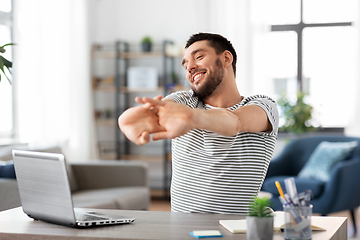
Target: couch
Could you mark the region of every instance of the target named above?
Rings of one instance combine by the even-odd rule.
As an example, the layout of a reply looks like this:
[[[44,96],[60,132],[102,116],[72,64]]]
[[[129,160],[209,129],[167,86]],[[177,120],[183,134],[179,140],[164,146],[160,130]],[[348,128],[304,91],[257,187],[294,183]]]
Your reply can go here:
[[[142,210],[148,210],[150,199],[150,190],[148,185],[147,166],[146,162],[136,161],[114,160],[94,160],[87,162],[72,162],[68,163],[68,170],[70,187],[72,192],[74,207],[100,208],[105,209]],[[21,204],[16,179],[10,178],[0,178],[0,211],[20,206]],[[58,147],[41,151],[54,152],[62,152]],[[0,164],[11,166],[12,161],[0,161]],[[10,156],[3,156],[2,159],[6,159]]]
[[[282,210],[282,206],[278,198],[279,194],[274,181],[279,181],[285,192],[284,178],[294,177],[298,192],[302,192],[308,189],[312,190],[313,194],[313,199],[311,202],[313,206],[313,212],[323,215],[345,210],[349,210],[352,216],[355,230],[356,231],[354,215],[354,209],[360,205],[360,138],[343,136],[315,136],[296,139],[289,143],[278,156],[271,160],[266,177],[262,186],[262,191],[270,192],[273,196],[272,200],[274,204],[273,210]],[[319,176],[307,177],[303,170],[310,159],[315,163],[317,155],[319,157],[321,153],[317,147],[321,144],[325,147],[324,142],[334,149],[334,144],[349,145],[351,142],[355,144],[348,153],[343,155],[343,160],[334,163],[329,172],[328,179],[319,179],[321,176],[321,170],[317,171],[315,164],[315,169],[309,169]],[[329,163],[336,152],[332,152],[329,156],[323,154],[325,164]]]

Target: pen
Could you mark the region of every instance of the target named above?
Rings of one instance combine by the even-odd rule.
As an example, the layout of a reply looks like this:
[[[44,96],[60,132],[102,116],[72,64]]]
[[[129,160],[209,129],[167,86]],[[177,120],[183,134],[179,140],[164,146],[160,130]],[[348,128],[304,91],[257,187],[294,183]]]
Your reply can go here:
[[[292,215],[296,223],[297,223],[301,222],[301,218],[297,212],[286,199],[280,184],[277,180],[275,183],[275,184],[278,190],[281,197],[279,197],[280,200],[282,204],[288,207],[289,207],[290,214]]]
[[[294,178],[288,178],[284,180],[285,185],[287,193],[288,193],[292,203],[294,203],[297,207],[299,203],[299,200],[296,186]]]

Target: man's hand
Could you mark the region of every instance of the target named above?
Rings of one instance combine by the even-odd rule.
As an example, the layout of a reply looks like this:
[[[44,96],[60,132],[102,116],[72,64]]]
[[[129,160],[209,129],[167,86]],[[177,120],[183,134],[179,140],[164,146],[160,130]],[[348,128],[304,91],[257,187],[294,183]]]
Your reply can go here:
[[[159,120],[159,124],[162,128],[162,130],[154,134],[153,139],[154,141],[164,139],[172,139],[180,136],[185,134],[193,128],[194,118],[194,111],[187,106],[180,104],[176,103],[172,100],[167,100],[153,99],[145,97],[141,99],[138,99],[140,103],[148,104],[156,110]]]
[[[153,108],[150,104],[145,103],[139,106],[133,107],[128,109],[119,116],[118,123],[120,128],[127,138],[133,142],[138,145],[144,145],[150,141],[150,134],[162,131],[164,130],[160,126],[158,121],[157,110]],[[139,98],[135,98],[136,102],[142,103]],[[157,97],[154,100],[160,101],[161,97]]]

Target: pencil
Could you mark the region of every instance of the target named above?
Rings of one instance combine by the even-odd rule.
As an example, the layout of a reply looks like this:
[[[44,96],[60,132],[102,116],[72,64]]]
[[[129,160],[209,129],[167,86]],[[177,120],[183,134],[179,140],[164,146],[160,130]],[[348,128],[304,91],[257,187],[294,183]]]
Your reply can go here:
[[[281,197],[284,199],[286,199],[280,184],[277,180],[275,183],[275,184]]]

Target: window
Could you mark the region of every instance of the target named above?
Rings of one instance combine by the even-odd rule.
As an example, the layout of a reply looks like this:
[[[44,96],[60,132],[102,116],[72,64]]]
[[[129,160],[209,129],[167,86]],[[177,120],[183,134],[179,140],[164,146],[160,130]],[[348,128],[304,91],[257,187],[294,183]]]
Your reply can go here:
[[[13,130],[13,107],[12,86],[9,82],[6,77],[2,75],[0,86],[0,101],[1,107],[0,130],[0,137],[11,137]],[[12,9],[12,0],[0,0],[0,44],[1,46],[8,43],[12,42]],[[5,47],[6,52],[3,56],[8,60],[12,61],[12,47],[10,46]],[[8,74],[9,78],[12,77]]]
[[[296,91],[303,91],[309,94],[307,101],[314,106],[314,120],[313,125],[320,125],[324,127],[346,127],[350,120],[351,110],[355,108],[355,89],[351,87],[355,85],[356,55],[356,30],[353,25],[356,18],[356,0],[274,0],[268,1],[270,14],[267,18],[267,23],[271,25],[271,31],[268,38],[269,57],[273,60],[268,62],[268,73],[274,82],[275,92],[279,97],[285,92],[290,99],[296,99]]]

